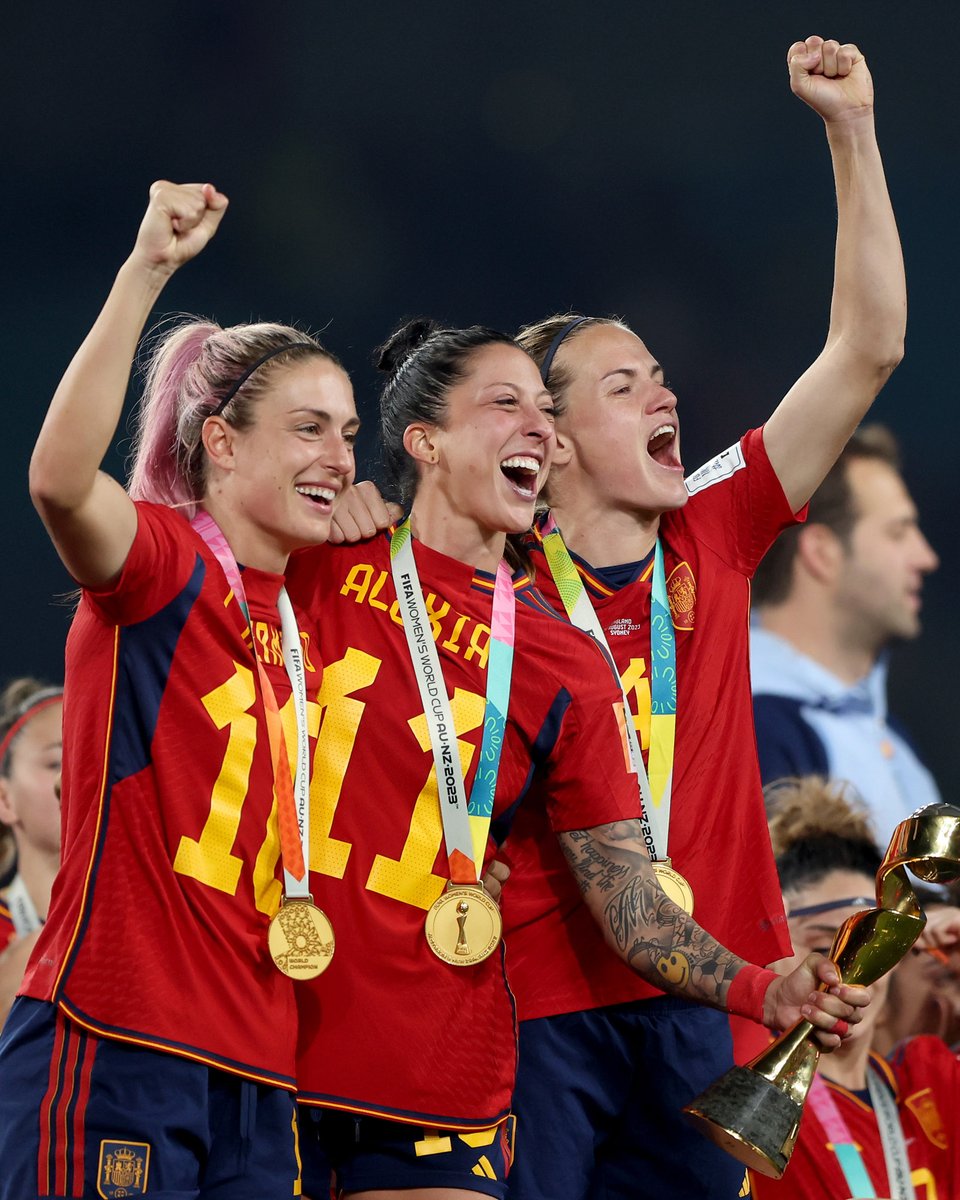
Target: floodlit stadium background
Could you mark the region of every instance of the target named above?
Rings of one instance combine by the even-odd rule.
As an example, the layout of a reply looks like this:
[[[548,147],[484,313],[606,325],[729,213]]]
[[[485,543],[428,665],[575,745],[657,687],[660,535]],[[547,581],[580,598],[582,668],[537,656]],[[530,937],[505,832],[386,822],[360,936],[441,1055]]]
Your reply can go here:
[[[369,352],[402,315],[422,314],[507,328],[567,308],[625,315],[662,363],[680,399],[683,460],[689,471],[764,418],[822,345],[827,323],[834,228],[829,159],[820,119],[789,94],[783,56],[793,38],[814,32],[859,42],[875,75],[879,135],[904,244],[911,304],[906,359],[873,409],[902,439],[906,475],[943,566],[924,588],[924,635],[895,653],[891,706],[907,721],[949,800],[960,785],[960,739],[955,732],[960,641],[955,614],[960,568],[955,526],[960,500],[956,383],[960,186],[960,91],[955,84],[960,11],[950,3],[751,3],[534,0],[476,3],[284,0],[268,5],[199,0],[191,5],[20,5],[5,14],[3,389],[6,421],[0,538],[5,574],[1,679],[28,672],[60,678],[70,585],[26,496],[26,463],[48,399],[132,242],[152,179],[211,180],[232,198],[216,242],[167,289],[161,312],[194,311],[221,320],[296,319],[318,330],[351,371],[366,425],[360,473],[374,471],[376,381]],[[107,466],[122,473],[122,451]]]

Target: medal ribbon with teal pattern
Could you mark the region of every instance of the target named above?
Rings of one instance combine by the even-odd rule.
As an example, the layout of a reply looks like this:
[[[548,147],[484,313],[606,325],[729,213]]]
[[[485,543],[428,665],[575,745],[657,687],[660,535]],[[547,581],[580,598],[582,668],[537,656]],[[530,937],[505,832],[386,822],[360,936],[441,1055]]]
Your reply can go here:
[[[496,572],[488,656],[483,732],[478,764],[471,793],[467,800],[451,707],[414,557],[409,518],[393,532],[390,549],[391,569],[403,625],[426,717],[436,769],[441,816],[452,881],[456,883],[476,883],[481,872],[495,796],[509,702],[515,639],[515,597],[510,571],[502,560]]]
[[[867,1073],[867,1083],[871,1101],[877,1121],[887,1172],[891,1200],[915,1200],[915,1191],[912,1184],[909,1157],[895,1099],[874,1064],[869,1063]],[[861,1153],[827,1084],[817,1074],[810,1091],[809,1100],[829,1140],[851,1195],[867,1200],[878,1196],[863,1160]]]
[[[667,595],[663,551],[658,537],[655,547],[651,598],[649,671],[651,688],[649,767],[645,768],[640,745],[626,692],[624,696],[627,740],[632,763],[638,779],[643,817],[650,829],[654,847],[651,857],[659,861],[667,858],[677,710],[677,681],[675,633]],[[616,667],[605,633],[579,573],[552,514],[548,514],[543,527],[543,547],[547,562],[562,602],[572,624],[593,635],[606,651],[615,671]]]

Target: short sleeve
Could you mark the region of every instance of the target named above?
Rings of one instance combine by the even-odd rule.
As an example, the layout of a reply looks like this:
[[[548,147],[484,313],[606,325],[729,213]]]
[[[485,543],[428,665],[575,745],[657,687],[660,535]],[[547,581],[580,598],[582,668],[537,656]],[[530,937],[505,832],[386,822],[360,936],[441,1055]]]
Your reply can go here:
[[[736,443],[688,477],[686,487],[690,498],[687,505],[678,515],[696,538],[708,546],[733,569],[750,578],[780,531],[806,518],[806,506],[797,513],[793,513],[765,449],[762,428],[749,431]]]
[[[100,618],[113,625],[129,625],[145,620],[158,612],[181,591],[195,568],[202,543],[183,515],[162,505],[137,502],[137,532],[121,573],[109,586],[101,589],[84,589],[81,603],[89,605]]]

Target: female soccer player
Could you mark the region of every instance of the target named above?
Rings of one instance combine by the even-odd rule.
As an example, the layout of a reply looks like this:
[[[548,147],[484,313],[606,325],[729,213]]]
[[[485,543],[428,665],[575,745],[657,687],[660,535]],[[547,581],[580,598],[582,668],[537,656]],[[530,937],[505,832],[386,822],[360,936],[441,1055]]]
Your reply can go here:
[[[60,862],[60,806],[56,787],[61,765],[62,717],[62,688],[46,686],[33,678],[25,677],[12,681],[0,696],[0,822],[10,830],[16,853],[16,871],[9,885],[0,894],[0,1024],[5,1020],[18,988],[28,958],[47,913],[51,888]]]
[[[149,365],[129,494],[98,468],[118,423],[137,336],[167,280],[214,236],[228,200],[211,185],[157,182],[136,240],[101,313],[55,393],[31,462],[31,493],[65,565],[84,590],[67,643],[64,723],[63,858],[49,913],[0,1044],[0,1197],[175,1195],[287,1200],[297,1186],[293,1101],[296,1015],[293,988],[268,947],[268,929],[282,899],[277,860],[282,860],[288,900],[306,885],[290,769],[310,756],[305,734],[321,669],[311,628],[297,619],[285,595],[283,574],[290,551],[325,539],[336,499],[352,479],[356,415],[349,381],[338,363],[311,337],[286,326],[185,323],[160,341]]]
[[[887,1060],[871,1051],[872,1033],[883,1016],[890,975],[873,985],[874,1001],[846,1045],[821,1059],[816,1080],[806,1103],[798,1141],[782,1180],[776,1181],[751,1173],[753,1193],[759,1200],[817,1200],[848,1196],[914,1196],[918,1200],[940,1200],[960,1194],[960,1139],[957,1120],[960,1109],[960,1063],[943,1041],[929,1034],[904,1041]],[[796,957],[783,965],[787,967],[812,950],[829,948],[841,922],[861,909],[874,907],[875,877],[881,861],[865,812],[853,808],[821,779],[809,778],[777,786],[772,793],[771,833]]]
[[[641,339],[621,322],[566,314],[531,325],[518,339],[536,359],[558,405],[558,447],[547,493],[554,521],[544,517],[530,546],[539,585],[556,609],[606,639],[629,699],[656,867],[703,927],[752,962],[773,962],[787,952],[782,907],[768,842],[753,733],[748,658],[750,578],[778,530],[795,520],[902,355],[906,308],[903,263],[874,129],[872,79],[858,48],[812,37],[789,47],[790,88],[823,119],[834,165],[838,219],[834,287],[826,345],[765,422],[687,478],[682,465],[677,400],[659,363]],[[681,1108],[732,1064],[731,1034],[722,1015],[659,994],[607,952],[535,805],[522,810],[505,849],[513,874],[504,910],[521,1028],[516,1112],[533,1148],[510,1181],[516,1200],[628,1200],[641,1176],[650,1190],[682,1200],[734,1200],[742,1188],[743,1168],[686,1124]]]
[[[708,937],[656,888],[637,820],[636,782],[626,771],[622,700],[600,648],[574,627],[550,614],[524,578],[514,585],[503,562],[506,533],[526,530],[553,452],[553,403],[531,360],[508,337],[485,329],[447,330],[412,322],[387,343],[380,364],[390,373],[381,401],[383,454],[411,508],[408,522],[373,542],[306,552],[291,563],[291,587],[308,610],[323,606],[319,632],[324,671],[311,822],[311,870],[338,939],[330,970],[301,988],[299,1074],[305,1192],[325,1197],[332,1169],[342,1192],[372,1200],[502,1196],[509,1157],[507,1121],[515,1064],[515,1021],[500,942],[498,913],[476,884],[489,853],[489,823],[508,820],[534,776],[550,779],[549,820],[590,907],[622,959],[669,990],[775,1022],[803,1007],[825,1031],[854,1012],[844,999],[822,994],[810,1009],[817,959],[786,980],[749,966]],[[837,980],[834,969],[820,960],[825,979]]]

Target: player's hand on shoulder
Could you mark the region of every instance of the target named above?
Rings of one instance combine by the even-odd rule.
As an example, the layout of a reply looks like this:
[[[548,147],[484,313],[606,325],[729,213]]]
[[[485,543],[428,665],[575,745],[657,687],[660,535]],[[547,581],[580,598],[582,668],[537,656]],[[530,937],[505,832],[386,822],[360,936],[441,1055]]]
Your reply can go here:
[[[787,63],[792,91],[828,122],[846,120],[872,111],[874,98],[872,78],[863,55],[854,43],[841,44],[834,40],[825,40],[817,35],[793,42],[787,53]]]
[[[329,541],[336,544],[353,543],[374,537],[376,533],[399,521],[404,513],[399,505],[385,501],[376,485],[371,481],[362,481],[351,485],[343,494],[336,505]]]
[[[210,183],[177,184],[163,179],[152,183],[149,194],[149,203],[139,229],[132,257],[140,265],[149,269],[172,272],[200,253],[216,232],[229,200]]]

